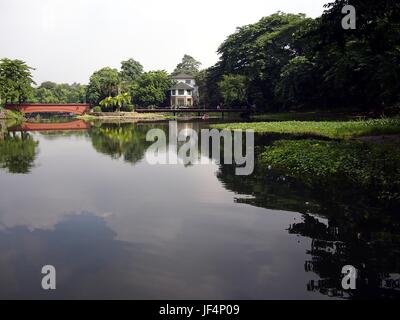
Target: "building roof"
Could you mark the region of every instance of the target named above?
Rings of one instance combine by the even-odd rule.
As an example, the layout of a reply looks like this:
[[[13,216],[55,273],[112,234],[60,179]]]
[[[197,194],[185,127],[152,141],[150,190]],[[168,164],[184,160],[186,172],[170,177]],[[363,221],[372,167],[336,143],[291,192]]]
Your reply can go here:
[[[194,79],[194,76],[187,74],[185,74],[181,73],[183,74],[173,75],[172,74],[171,78],[176,79]]]
[[[193,90],[193,87],[187,84],[182,82],[179,82],[177,83],[170,88],[172,90]]]

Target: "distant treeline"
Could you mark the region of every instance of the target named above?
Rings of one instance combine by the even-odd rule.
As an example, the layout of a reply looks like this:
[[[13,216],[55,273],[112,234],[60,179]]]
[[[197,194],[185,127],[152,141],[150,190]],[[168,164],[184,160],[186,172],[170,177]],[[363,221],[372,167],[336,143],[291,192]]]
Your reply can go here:
[[[58,84],[50,81],[46,81],[36,88],[34,88],[32,93],[29,98],[30,102],[47,103],[86,103],[86,86],[78,83],[68,84]]]
[[[198,76],[200,99],[205,105],[216,105],[223,101],[229,104],[248,104],[264,110],[283,110],[305,108],[355,108],[367,110],[375,109],[382,111],[384,107],[394,105],[400,101],[400,2],[391,0],[338,0],[326,5],[323,15],[316,19],[307,18],[304,14],[286,14],[280,12],[263,18],[257,23],[241,27],[221,44],[218,50],[220,58],[216,65],[200,72]],[[348,3],[356,8],[356,30],[342,28],[342,20],[345,16],[341,10]]]
[[[44,82],[36,87],[31,74],[32,68],[23,61],[4,58],[0,60],[0,107],[8,103],[34,102],[39,103],[89,103],[93,106],[104,111],[113,111],[118,110],[131,111],[134,105],[146,107],[168,105],[168,91],[172,84],[171,76],[163,70],[144,72],[141,64],[132,58],[121,62],[120,70],[108,67],[101,68],[92,74],[87,85],[77,83],[69,84],[59,84],[49,81]],[[187,54],[174,70],[173,74],[185,73],[193,75],[197,74],[200,63]]]

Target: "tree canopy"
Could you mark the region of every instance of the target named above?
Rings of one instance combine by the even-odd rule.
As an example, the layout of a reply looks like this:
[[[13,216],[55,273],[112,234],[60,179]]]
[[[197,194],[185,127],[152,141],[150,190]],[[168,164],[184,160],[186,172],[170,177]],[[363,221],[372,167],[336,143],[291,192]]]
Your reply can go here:
[[[241,27],[224,41],[218,49],[220,57],[216,65],[201,72],[200,83],[202,94],[207,96],[208,103],[216,105],[226,96],[226,86],[221,86],[226,76],[237,75],[246,77],[247,88],[246,93],[246,101],[262,110],[274,110],[308,108],[349,108],[369,110],[396,104],[400,101],[400,3],[387,0],[377,2],[370,0],[337,0],[326,5],[323,15],[316,19],[307,18],[304,14],[288,14],[279,12],[263,18],[256,23]],[[357,8],[357,26],[355,30],[345,30],[340,23],[344,16],[341,10],[349,2]]]
[[[182,60],[176,67],[172,74],[175,75],[182,74],[186,74],[194,76],[199,72],[199,69],[202,63],[198,61],[191,56],[186,54],[185,54],[182,59]]]
[[[13,60],[6,58],[0,59],[0,105],[4,103],[21,103],[27,100],[32,93],[33,89],[32,86],[35,82],[33,81],[31,72],[32,68],[23,61],[17,59]]]
[[[78,83],[68,84],[59,84],[49,81],[47,81],[42,83],[39,87],[35,88],[33,96],[30,100],[33,102],[44,103],[86,103],[86,86]]]
[[[168,90],[172,85],[171,80],[167,72],[163,71],[151,71],[142,74],[138,80],[135,89],[135,93],[133,97],[134,102],[139,105],[147,107],[153,105],[159,105],[164,103],[167,97],[166,95]]]
[[[222,80],[219,83],[219,89],[224,100],[227,105],[235,105],[233,104],[239,105],[244,104],[246,101],[247,80],[245,76],[241,75],[224,75]]]
[[[118,70],[108,67],[106,67],[94,72],[90,78],[86,93],[86,97],[88,102],[94,105],[98,105],[100,101],[109,96],[115,97],[119,92],[120,80],[120,76]]]
[[[121,68],[120,77],[122,81],[130,83],[133,82],[137,81],[140,76],[143,72],[143,66],[137,61],[131,58],[129,59],[121,62]]]

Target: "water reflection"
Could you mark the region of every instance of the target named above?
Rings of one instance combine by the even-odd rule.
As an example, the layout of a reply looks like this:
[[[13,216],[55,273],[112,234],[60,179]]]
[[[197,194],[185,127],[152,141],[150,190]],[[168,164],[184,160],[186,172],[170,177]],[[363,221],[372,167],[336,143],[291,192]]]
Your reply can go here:
[[[376,202],[355,188],[336,187],[335,192],[313,188],[263,167],[260,163],[256,163],[256,170],[252,176],[246,177],[237,177],[234,173],[234,169],[230,166],[220,166],[217,176],[226,188],[237,193],[235,201],[270,209],[297,211],[303,214],[301,221],[295,221],[288,226],[288,233],[298,235],[311,239],[311,245],[307,252],[310,258],[304,261],[305,272],[317,274],[319,279],[307,281],[307,290],[320,293],[332,297],[355,298],[389,297],[400,296],[399,284],[400,274],[400,218],[396,212],[386,207],[379,206]],[[356,291],[342,291],[341,281],[342,277],[341,270],[344,265],[354,265],[359,271]]]
[[[236,176],[234,165],[196,165],[185,167],[181,165],[150,165],[143,161],[150,142],[146,142],[146,133],[153,128],[161,128],[168,134],[169,127],[166,123],[93,123],[88,130],[72,131],[4,132],[0,138],[0,166],[14,173],[31,173],[22,176],[0,172],[0,298],[116,298],[271,299],[356,298],[396,295],[392,280],[400,274],[400,217],[377,206],[357,190],[343,188],[334,193],[312,189],[256,163],[255,172],[249,176]],[[341,291],[341,267],[350,263],[360,269],[360,280],[357,291],[350,293]],[[52,263],[57,269],[57,290],[51,293],[40,290],[41,266]],[[200,122],[180,122],[177,130],[188,128],[198,131],[208,125]],[[266,145],[278,137],[258,137],[255,144]]]
[[[52,230],[36,229],[31,231],[25,226],[19,226],[0,230],[0,249],[2,253],[0,257],[0,299],[20,298],[76,298],[103,297],[116,298],[126,296],[127,284],[133,280],[124,278],[128,274],[136,278],[134,261],[143,259],[145,254],[140,246],[135,246],[126,242],[115,240],[116,233],[108,227],[104,219],[88,212],[84,212],[77,214],[70,214],[65,216],[64,220],[56,224]],[[61,289],[50,292],[42,290],[38,284],[41,282],[41,267],[47,263],[54,265],[57,271],[57,287]],[[97,281],[103,277],[103,281]]]
[[[29,173],[34,165],[38,150],[38,142],[34,140],[32,136],[28,133],[23,131],[18,132],[12,131],[14,132],[3,132],[0,136],[0,167],[7,169],[11,173],[20,173],[24,174]]]
[[[94,125],[91,129],[89,133],[92,143],[92,144],[96,151],[111,156],[114,160],[123,157],[124,161],[129,162],[133,164],[143,159],[146,149],[150,144],[146,142],[146,132],[153,126],[149,125],[143,126],[131,123],[104,123],[102,124]]]

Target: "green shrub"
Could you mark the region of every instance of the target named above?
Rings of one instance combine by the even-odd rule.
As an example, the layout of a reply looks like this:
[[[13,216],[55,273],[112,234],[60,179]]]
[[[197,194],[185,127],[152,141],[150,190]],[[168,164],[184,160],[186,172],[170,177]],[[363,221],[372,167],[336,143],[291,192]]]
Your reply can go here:
[[[91,110],[94,112],[102,112],[102,108],[100,106],[96,106]]]
[[[333,185],[339,188],[344,185],[353,185],[355,190],[359,189],[369,191],[374,198],[396,202],[400,202],[400,153],[398,152],[399,144],[381,144],[347,141],[324,141],[311,139],[309,140],[280,140],[265,149],[260,156],[261,163],[266,167],[270,166],[276,170],[281,171],[287,175],[300,180],[310,185]]]
[[[123,106],[122,111],[129,112],[135,111],[134,110],[134,106],[131,104]]]

